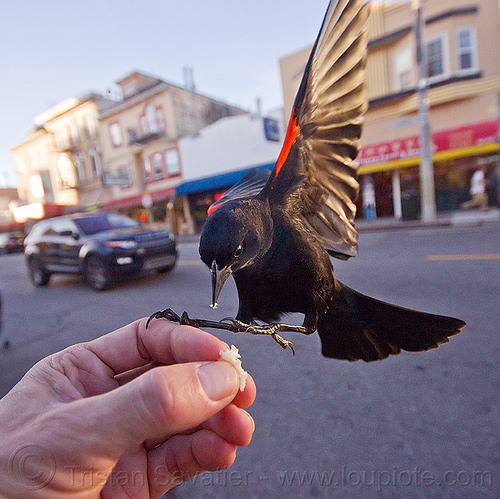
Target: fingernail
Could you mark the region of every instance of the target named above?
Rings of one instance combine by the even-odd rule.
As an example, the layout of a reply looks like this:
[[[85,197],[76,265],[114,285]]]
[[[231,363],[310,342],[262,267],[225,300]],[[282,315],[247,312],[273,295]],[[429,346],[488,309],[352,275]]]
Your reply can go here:
[[[253,427],[252,432],[252,434],[255,430],[255,422],[253,418],[249,413],[245,411],[245,412],[247,415]]]
[[[204,390],[209,398],[215,401],[220,400],[236,392],[239,385],[239,378],[238,374],[232,365],[227,362],[216,361],[202,365],[198,370],[198,376]]]

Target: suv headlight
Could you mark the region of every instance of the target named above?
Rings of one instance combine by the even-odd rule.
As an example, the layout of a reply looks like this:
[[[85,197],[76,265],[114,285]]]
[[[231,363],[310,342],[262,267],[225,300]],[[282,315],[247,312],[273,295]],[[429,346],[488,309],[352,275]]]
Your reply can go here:
[[[106,245],[113,248],[130,249],[137,248],[137,242],[133,240],[117,240],[115,241],[110,241],[106,242]]]

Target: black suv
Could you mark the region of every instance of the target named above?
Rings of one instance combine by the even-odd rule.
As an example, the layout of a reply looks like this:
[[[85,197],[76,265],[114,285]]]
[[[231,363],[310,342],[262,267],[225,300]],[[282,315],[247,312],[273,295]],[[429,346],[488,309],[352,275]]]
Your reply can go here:
[[[37,286],[46,286],[52,273],[79,273],[85,277],[92,288],[99,290],[105,290],[112,286],[117,279],[134,275],[144,270],[154,270],[165,273],[174,267],[177,259],[176,241],[172,234],[165,230],[155,230],[144,227],[139,223],[123,215],[108,213],[66,215],[46,220],[35,224],[25,240],[25,251],[28,274],[33,284]]]
[[[24,248],[23,242],[24,238],[23,234],[15,232],[8,233],[4,233],[0,234],[0,254],[23,252]]]

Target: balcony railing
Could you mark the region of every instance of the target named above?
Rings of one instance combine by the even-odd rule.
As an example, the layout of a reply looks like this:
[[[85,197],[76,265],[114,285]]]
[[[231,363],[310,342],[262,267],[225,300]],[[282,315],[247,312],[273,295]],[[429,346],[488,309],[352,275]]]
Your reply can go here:
[[[160,130],[155,132],[151,132],[141,133],[135,129],[127,129],[128,136],[128,140],[129,144],[144,144],[157,139],[165,136],[165,130]]]
[[[65,138],[67,139],[54,140],[55,148],[57,152],[73,152],[77,151],[80,147],[80,141],[81,140],[77,139]]]

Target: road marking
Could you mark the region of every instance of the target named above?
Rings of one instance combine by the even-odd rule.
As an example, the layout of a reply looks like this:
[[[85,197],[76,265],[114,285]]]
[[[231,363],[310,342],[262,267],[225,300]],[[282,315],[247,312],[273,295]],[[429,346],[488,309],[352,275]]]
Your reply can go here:
[[[493,253],[491,254],[458,254],[452,255],[454,254],[444,255],[429,255],[425,258],[428,260],[437,261],[448,261],[471,260],[491,260],[500,259],[500,253]]]
[[[203,262],[200,260],[185,260],[177,262],[180,265],[185,265],[189,266],[198,265],[203,265]]]

